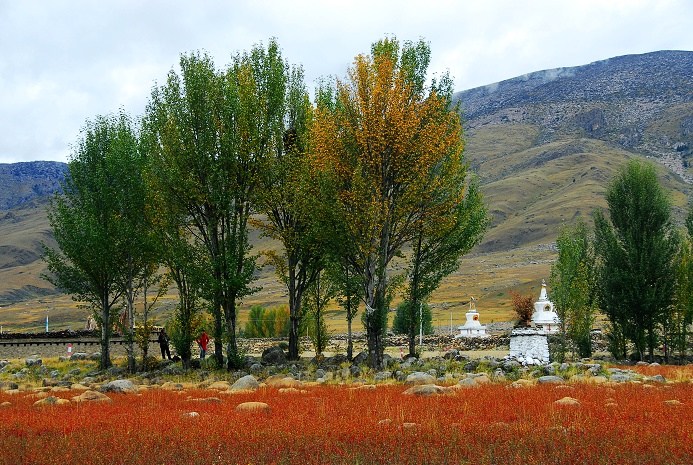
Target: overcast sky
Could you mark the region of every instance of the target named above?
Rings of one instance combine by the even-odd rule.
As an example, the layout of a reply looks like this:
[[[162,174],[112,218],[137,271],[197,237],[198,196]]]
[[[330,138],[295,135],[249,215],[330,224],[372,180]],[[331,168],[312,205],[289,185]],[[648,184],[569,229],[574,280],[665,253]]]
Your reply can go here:
[[[154,83],[163,83],[169,70],[176,67],[181,53],[203,49],[213,56],[217,67],[224,67],[233,53],[250,49],[251,45],[276,37],[288,62],[303,65],[309,86],[322,76],[344,76],[355,55],[368,52],[371,43],[389,34],[401,40],[429,40],[432,51],[431,72],[449,71],[459,91],[541,70],[581,65],[615,56],[669,49],[693,51],[693,0],[546,0],[382,1],[376,0],[270,1],[136,0],[60,1],[0,0],[0,163],[37,160],[67,160],[86,120],[123,109],[136,117],[142,114]]]

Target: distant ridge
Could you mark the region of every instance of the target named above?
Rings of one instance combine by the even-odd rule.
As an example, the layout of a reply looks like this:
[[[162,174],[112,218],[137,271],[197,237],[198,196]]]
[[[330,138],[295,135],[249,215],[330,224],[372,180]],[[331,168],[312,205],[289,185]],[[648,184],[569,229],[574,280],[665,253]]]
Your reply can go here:
[[[35,161],[9,164],[0,164],[0,210],[8,210],[22,206],[34,200],[43,201],[56,192],[60,191],[60,185],[67,171],[67,164],[59,162],[47,161]]]

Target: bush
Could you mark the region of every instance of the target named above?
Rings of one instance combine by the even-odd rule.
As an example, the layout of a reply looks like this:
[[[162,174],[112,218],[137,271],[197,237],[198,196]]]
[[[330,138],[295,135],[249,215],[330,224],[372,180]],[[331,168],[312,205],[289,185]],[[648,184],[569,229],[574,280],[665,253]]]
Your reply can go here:
[[[532,315],[533,311],[533,297],[530,295],[524,296],[514,291],[510,291],[510,296],[511,294],[513,308],[518,318],[518,324],[523,325],[528,325],[531,320]]]
[[[403,302],[397,307],[392,329],[395,334],[408,334],[409,332],[410,316],[411,314],[409,302]],[[425,335],[433,334],[432,317],[431,307],[424,303],[422,312],[423,320],[423,331]],[[414,325],[416,329],[414,333],[419,334],[420,323],[419,316],[420,314],[418,306],[414,311],[415,320]]]
[[[255,305],[250,308],[249,316],[244,329],[244,337],[251,338],[288,337],[290,320],[288,307],[284,306],[267,309],[259,305]]]

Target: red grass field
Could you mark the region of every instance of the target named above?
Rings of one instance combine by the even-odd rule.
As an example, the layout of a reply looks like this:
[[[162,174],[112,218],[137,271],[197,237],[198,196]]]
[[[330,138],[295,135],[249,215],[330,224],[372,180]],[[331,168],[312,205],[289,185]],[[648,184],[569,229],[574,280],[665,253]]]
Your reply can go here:
[[[84,403],[61,406],[33,407],[34,397],[20,394],[10,395],[0,392],[0,403],[8,401],[12,404],[0,410],[0,463],[9,465],[30,464],[151,464],[506,464],[693,464],[693,384],[680,383],[648,388],[638,385],[610,386],[600,385],[540,386],[513,388],[497,384],[457,391],[449,396],[421,397],[403,395],[404,386],[380,386],[375,390],[351,390],[345,387],[312,387],[304,394],[283,394],[274,389],[263,389],[251,394],[222,395],[210,390],[182,391],[149,390],[140,394],[110,394],[113,403]],[[244,401],[262,401],[270,405],[270,412],[235,412],[235,406]],[[559,406],[553,402],[568,395],[580,401],[580,406]],[[220,402],[202,402],[196,399],[216,396]],[[66,392],[55,394],[67,399],[79,393]],[[182,416],[191,411],[200,412],[196,419]],[[678,400],[681,404],[669,405],[668,400]]]

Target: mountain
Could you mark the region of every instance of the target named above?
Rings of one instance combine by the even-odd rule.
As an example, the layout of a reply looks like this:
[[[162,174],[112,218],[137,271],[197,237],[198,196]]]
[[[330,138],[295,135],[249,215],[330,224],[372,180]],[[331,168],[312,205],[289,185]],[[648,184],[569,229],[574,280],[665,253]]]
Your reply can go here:
[[[693,52],[663,51],[645,54],[617,57],[583,66],[541,71],[458,93],[465,129],[465,158],[479,180],[493,221],[482,243],[463,259],[459,270],[444,281],[433,297],[435,325],[459,320],[471,295],[476,296],[483,322],[511,319],[508,291],[538,293],[542,277],[547,279],[556,254],[555,239],[561,227],[580,218],[589,222],[595,208],[605,208],[604,192],[609,181],[628,159],[644,157],[657,163],[662,184],[671,195],[676,220],[682,222],[691,195],[693,138]],[[0,323],[14,322],[30,328],[48,307],[66,322],[74,321],[74,305],[67,297],[54,295],[55,290],[39,276],[45,268],[40,258],[42,241],[53,244],[45,212],[47,198],[57,190],[66,170],[64,163],[36,162],[0,166]],[[269,270],[263,270],[258,279],[263,291],[244,300],[244,307],[256,303],[285,304],[285,292]],[[336,313],[327,319],[332,328],[339,328],[344,317]],[[256,251],[272,245],[267,242],[256,244]]]

